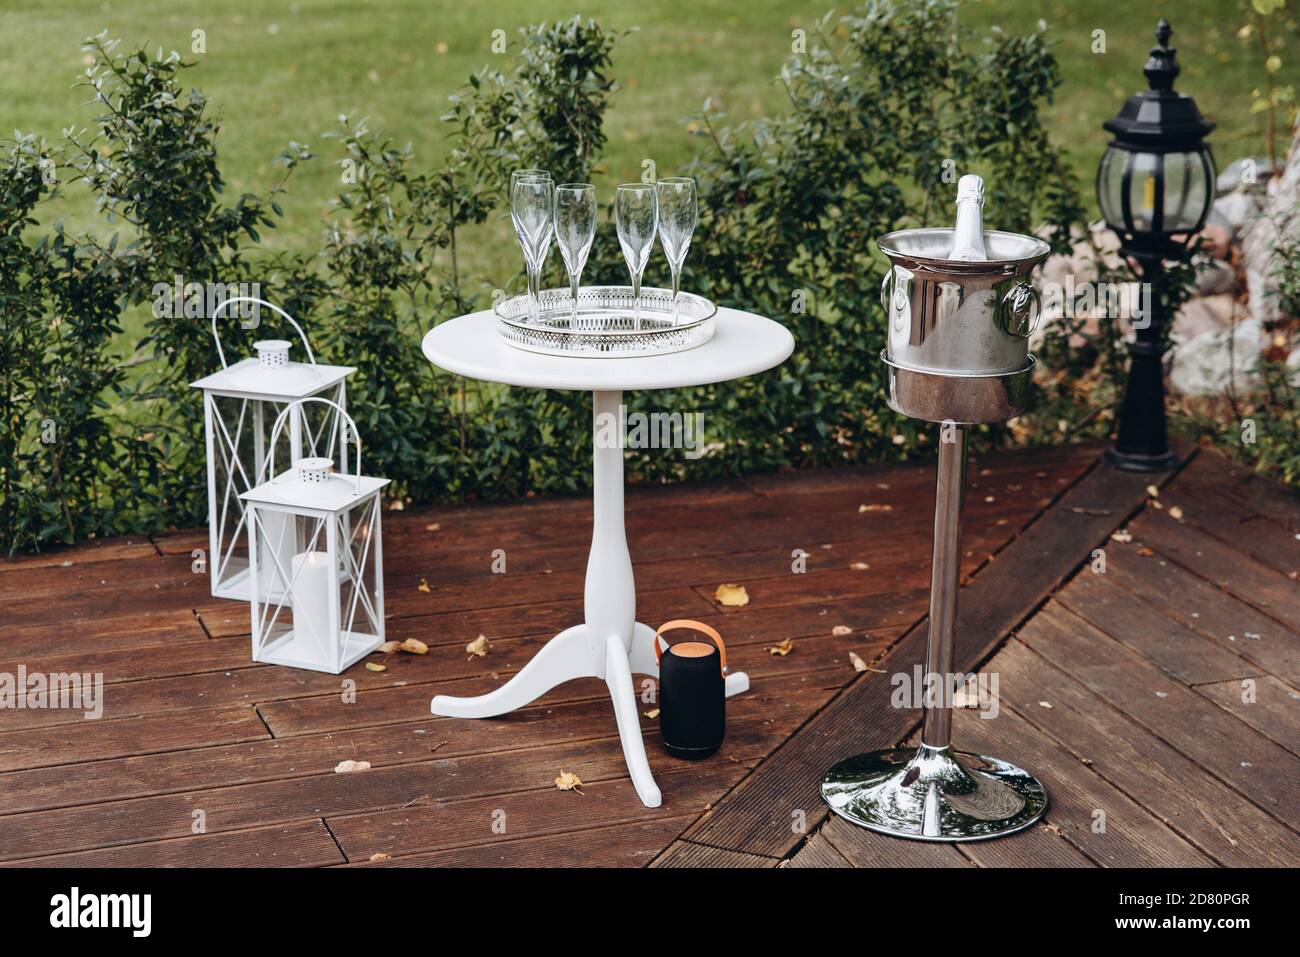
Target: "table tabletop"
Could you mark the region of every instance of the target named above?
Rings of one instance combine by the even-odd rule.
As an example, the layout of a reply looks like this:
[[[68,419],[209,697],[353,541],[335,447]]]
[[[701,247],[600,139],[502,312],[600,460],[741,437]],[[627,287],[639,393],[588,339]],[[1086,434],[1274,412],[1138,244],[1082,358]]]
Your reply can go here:
[[[719,307],[714,337],[707,343],[685,351],[650,357],[562,357],[533,353],[511,346],[499,336],[491,310],[456,317],[433,328],[423,339],[423,352],[430,362],[446,370],[472,378],[516,386],[568,390],[601,391],[665,389],[718,383],[758,373],[780,364],[792,354],[795,340],[786,328],[771,319],[743,311]]]

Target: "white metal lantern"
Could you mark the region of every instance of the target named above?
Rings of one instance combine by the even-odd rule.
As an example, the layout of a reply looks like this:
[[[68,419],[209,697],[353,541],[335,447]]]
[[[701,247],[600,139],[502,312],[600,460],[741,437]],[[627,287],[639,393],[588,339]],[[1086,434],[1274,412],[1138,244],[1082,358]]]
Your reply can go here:
[[[204,393],[210,544],[208,562],[212,596],[249,601],[249,556],[244,552],[246,515],[239,495],[268,478],[269,427],[286,406],[305,397],[332,394],[334,409],[346,410],[346,379],[355,368],[318,364],[302,329],[287,312],[259,298],[232,296],[216,306],[210,319],[222,370],[190,384]],[[281,316],[296,330],[308,357],[307,363],[290,361],[291,342],[277,338],[256,342],[256,354],[228,366],[217,329],[217,320],[229,306],[240,302],[262,304]],[[313,426],[300,409],[291,419],[287,438],[292,463],[301,458],[304,436],[330,435],[326,455],[332,455],[342,422],[332,413]],[[284,541],[290,557],[296,544],[283,535],[272,535],[269,540]],[[338,443],[341,469],[347,468],[345,443]],[[268,556],[263,556],[262,568],[274,567]]]
[[[247,507],[249,546],[253,661],[338,674],[375,649],[384,639],[380,493],[389,480],[360,475],[361,442],[354,422],[341,407],[327,399],[313,397],[293,402],[279,414],[271,431],[270,479],[239,495]],[[332,458],[317,455],[315,447],[282,474],[274,473],[276,440],[282,428],[308,403],[330,404],[356,441],[356,472],[351,476],[332,471]]]

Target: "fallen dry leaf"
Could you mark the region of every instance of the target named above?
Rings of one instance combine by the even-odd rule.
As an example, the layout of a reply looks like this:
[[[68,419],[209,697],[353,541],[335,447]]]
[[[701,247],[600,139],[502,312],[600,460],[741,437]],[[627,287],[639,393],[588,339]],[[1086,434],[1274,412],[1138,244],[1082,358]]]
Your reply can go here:
[[[423,593],[427,593],[431,592],[431,587],[425,578],[421,578],[419,585],[417,586],[417,590]]]
[[[412,638],[409,638],[400,643],[399,650],[411,654],[424,655],[428,653],[428,645],[420,640]]]
[[[851,570],[860,571],[864,571],[870,568],[869,564],[864,562],[854,562],[849,565]]]
[[[366,662],[365,666],[367,671],[378,672],[383,672],[387,670],[387,666],[373,662]]]
[[[1037,702],[1040,707],[1045,709],[1052,710],[1054,706],[1049,702],[1044,700]]]
[[[854,667],[855,672],[864,672],[868,670],[868,666],[860,656],[854,652],[849,652],[849,659]]]
[[[1143,546],[1138,549],[1137,554],[1142,557],[1153,557],[1156,553],[1154,550],[1147,546]]]
[[[715,600],[725,607],[743,607],[749,603],[749,597],[744,586],[735,584],[720,584],[715,591]]]
[[[564,791],[573,790],[582,795],[582,792],[578,789],[584,784],[575,772],[561,771],[559,775],[554,779],[554,783],[557,789]]]
[[[1111,534],[1110,538],[1118,542],[1126,544],[1132,542],[1132,535],[1128,532],[1126,528],[1122,528]]]
[[[884,504],[861,504],[858,510],[859,514],[871,512],[887,512],[892,511],[892,505]]]
[[[1153,485],[1148,485],[1146,488],[1146,492],[1150,498],[1155,499],[1159,497],[1159,489]]]
[[[336,765],[335,769],[335,773],[347,773],[364,771],[371,769],[371,764],[367,761],[357,761],[348,759],[343,761]]]
[[[1169,508],[1168,513],[1173,519],[1181,521],[1184,513],[1179,506],[1173,506]]]
[[[770,655],[775,656],[787,656],[794,648],[794,640],[787,638],[776,645],[770,646],[768,650]]]
[[[401,648],[401,642],[394,640],[388,640],[377,647],[376,653],[390,654],[394,653]]]
[[[427,531],[434,532],[440,530],[440,523],[433,523],[425,524],[424,529]]]
[[[653,720],[658,717],[660,713],[660,709],[656,708],[651,710],[644,713],[644,716],[648,719]]]
[[[372,862],[391,860],[391,855],[383,852],[378,852],[369,856],[368,860]]]
[[[832,633],[833,636],[846,636],[852,634],[852,630],[850,627],[842,625],[833,626]]]
[[[480,634],[477,638],[467,644],[465,649],[467,654],[471,656],[471,660],[475,656],[482,657],[486,656],[489,650],[489,645],[485,635]]]

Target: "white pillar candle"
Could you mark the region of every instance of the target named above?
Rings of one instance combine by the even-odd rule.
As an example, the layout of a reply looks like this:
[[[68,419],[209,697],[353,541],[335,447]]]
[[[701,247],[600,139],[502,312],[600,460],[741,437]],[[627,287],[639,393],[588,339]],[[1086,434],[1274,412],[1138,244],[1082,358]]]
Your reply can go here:
[[[310,639],[317,645],[323,655],[327,655],[330,644],[330,619],[329,554],[321,551],[307,551],[293,556],[292,610],[296,643],[301,640]]]

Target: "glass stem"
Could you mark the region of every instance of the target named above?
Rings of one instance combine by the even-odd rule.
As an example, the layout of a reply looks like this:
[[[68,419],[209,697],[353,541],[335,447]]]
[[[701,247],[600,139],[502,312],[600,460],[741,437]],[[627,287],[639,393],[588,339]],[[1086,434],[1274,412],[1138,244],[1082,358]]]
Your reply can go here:
[[[576,328],[578,319],[578,295],[581,270],[576,272],[570,273],[572,308],[571,324],[570,328]]]
[[[680,264],[674,265],[670,263],[671,268],[672,286],[673,322],[674,328],[678,323],[678,297],[680,286],[680,278],[681,268]]]
[[[538,312],[539,300],[540,270],[535,268],[530,264],[527,270],[528,278],[528,289],[530,301],[531,320],[536,321]]]
[[[640,295],[641,277],[639,273],[632,274],[632,284],[634,296],[634,329],[639,331],[641,326],[641,304]]]

